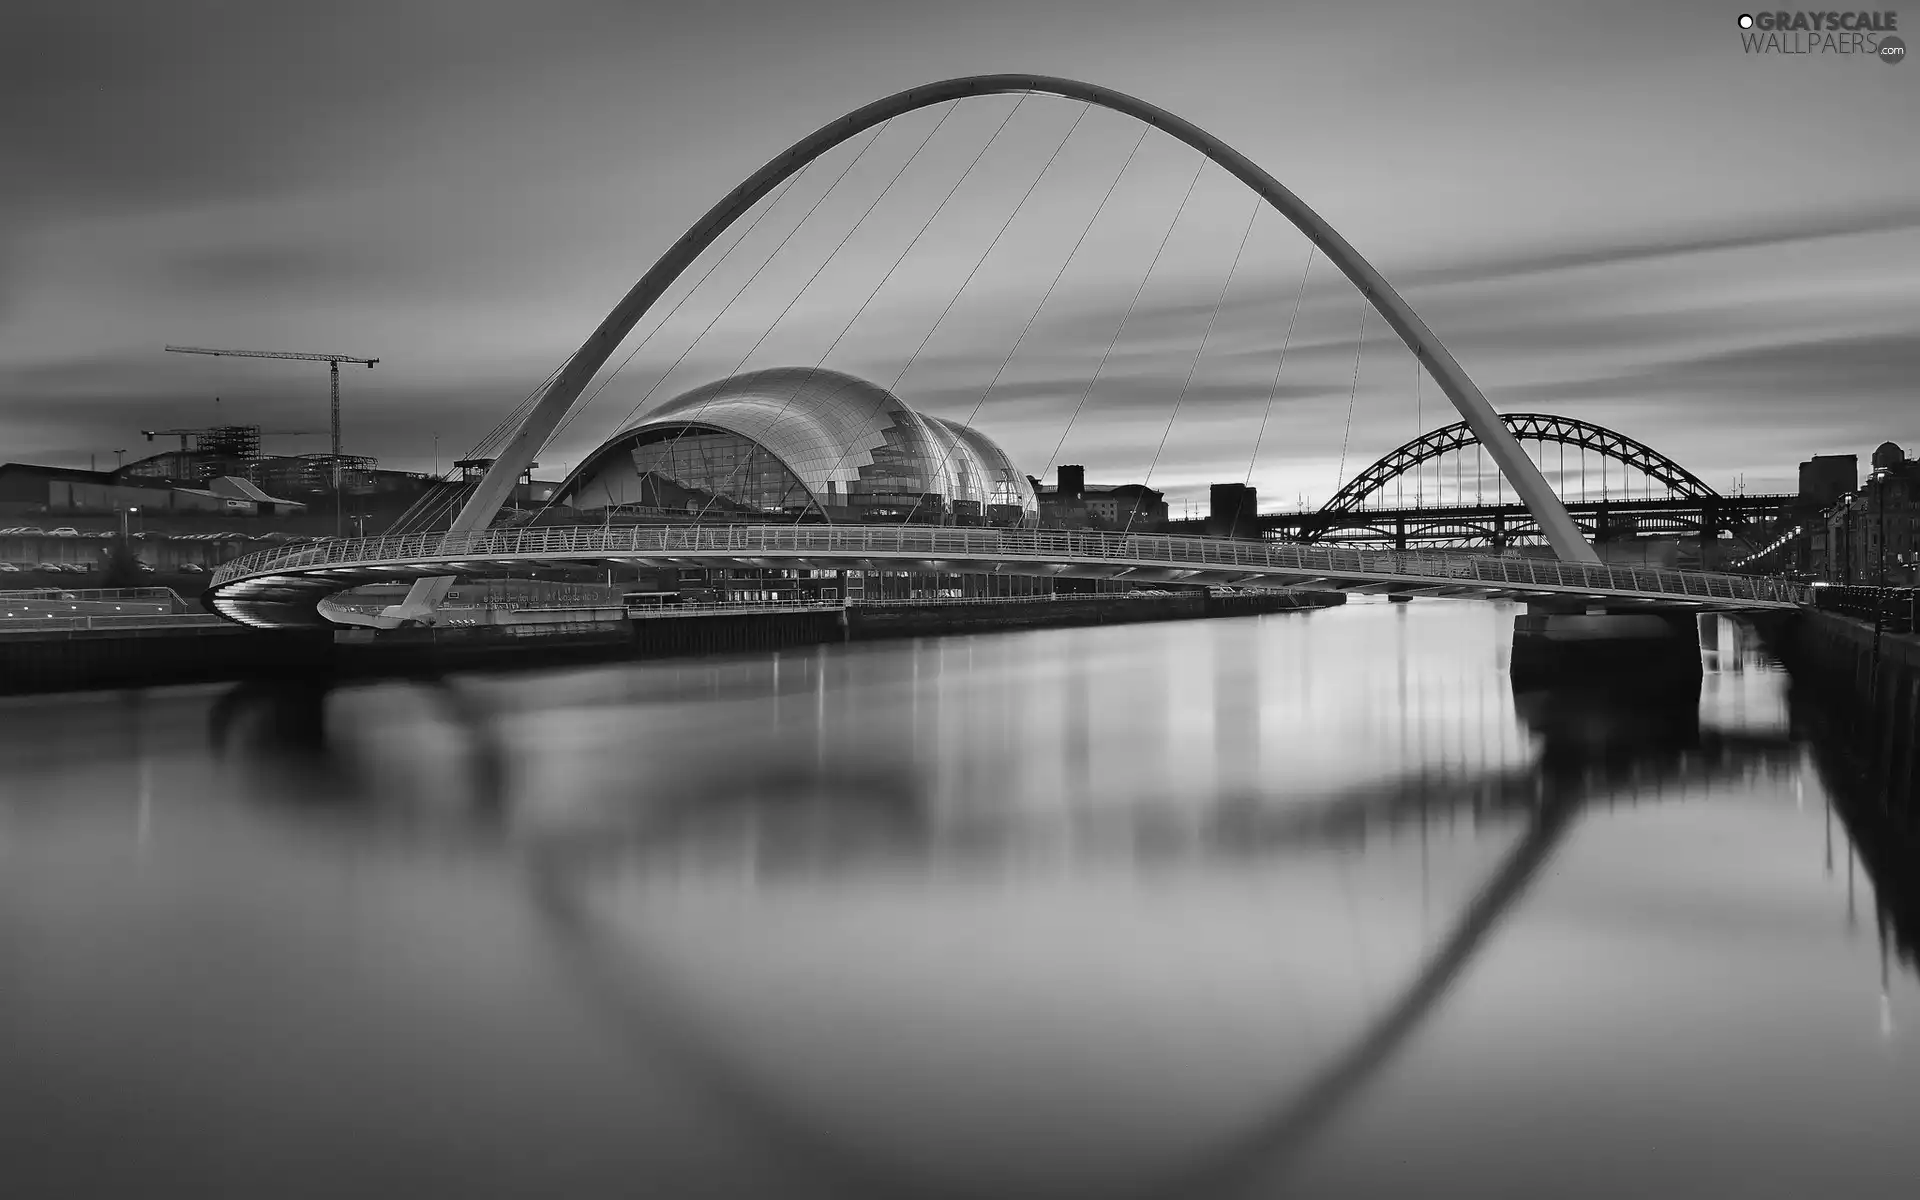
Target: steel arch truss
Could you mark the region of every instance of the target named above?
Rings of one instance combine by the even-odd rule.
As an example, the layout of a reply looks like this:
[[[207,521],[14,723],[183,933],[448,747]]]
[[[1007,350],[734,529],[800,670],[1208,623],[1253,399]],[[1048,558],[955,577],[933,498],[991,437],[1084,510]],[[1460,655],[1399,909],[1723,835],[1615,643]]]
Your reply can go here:
[[[1720,494],[1698,477],[1648,445],[1608,428],[1574,418],[1541,413],[1508,413],[1499,418],[1516,440],[1563,444],[1592,450],[1644,473],[1683,499],[1716,500]],[[1439,428],[1398,447],[1358,474],[1321,508],[1320,513],[1328,518],[1359,511],[1370,497],[1383,491],[1387,484],[1424,463],[1448,453],[1482,444],[1465,421]]]

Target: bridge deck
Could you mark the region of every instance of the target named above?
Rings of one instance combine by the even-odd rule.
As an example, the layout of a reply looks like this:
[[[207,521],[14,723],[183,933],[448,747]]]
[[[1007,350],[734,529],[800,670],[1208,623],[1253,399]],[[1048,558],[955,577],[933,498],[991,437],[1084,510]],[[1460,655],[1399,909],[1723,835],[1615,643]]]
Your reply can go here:
[[[1514,598],[1583,597],[1598,601],[1678,604],[1719,608],[1791,608],[1811,601],[1806,585],[1746,577],[1641,567],[1451,553],[1364,550],[1197,537],[1019,529],[792,524],[751,526],[655,526],[526,528],[345,539],[259,552],[222,565],[208,594],[216,611],[238,622],[268,627],[325,624],[315,605],[326,595],[362,584],[455,574],[482,574],[517,566],[630,565],[944,571],[1113,578],[1148,581],[1279,587],[1314,586],[1365,591]]]

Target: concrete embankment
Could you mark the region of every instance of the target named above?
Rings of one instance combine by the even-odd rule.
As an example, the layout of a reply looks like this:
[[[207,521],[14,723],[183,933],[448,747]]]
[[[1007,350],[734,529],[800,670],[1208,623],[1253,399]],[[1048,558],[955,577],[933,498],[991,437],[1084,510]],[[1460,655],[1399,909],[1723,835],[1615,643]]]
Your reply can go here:
[[[1857,769],[1866,772],[1874,789],[1913,819],[1920,820],[1920,649],[1920,635],[1877,632],[1873,622],[1835,612],[1807,611],[1760,625],[1764,638],[1794,680],[1798,713],[1823,725],[1823,731]]]
[[[455,670],[495,670],[728,653],[752,653],[799,646],[899,637],[1246,615],[1339,605],[1346,599],[1339,593],[1269,593],[1218,595],[1191,593],[1146,597],[1092,596],[998,603],[900,604],[772,612],[650,616],[613,622],[384,631],[255,631],[232,625],[128,630],[77,630],[0,634],[0,694],[314,676],[375,677]]]
[[[151,686],[283,677],[328,670],[335,650],[329,631],[259,631],[236,625],[187,624],[167,627],[0,632],[0,695],[96,688]]]
[[[1873,622],[1833,612],[1806,612],[1760,626],[1769,646],[1793,676],[1791,719],[1810,747],[1832,805],[1871,882],[1876,911],[1884,933],[1903,961],[1920,964],[1920,636],[1876,632]]]

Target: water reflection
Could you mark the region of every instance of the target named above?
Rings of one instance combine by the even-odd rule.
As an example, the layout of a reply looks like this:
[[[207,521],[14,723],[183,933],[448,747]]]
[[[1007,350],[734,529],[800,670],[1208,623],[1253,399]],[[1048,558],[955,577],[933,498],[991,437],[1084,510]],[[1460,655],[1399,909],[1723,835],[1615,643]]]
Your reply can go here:
[[[676,1162],[677,1149],[646,1131],[708,1112],[700,1133],[780,1180],[780,1194],[1225,1195],[1289,1184],[1312,1194],[1383,1182],[1347,1145],[1422,1081],[1479,1009],[1515,986],[1502,970],[1470,988],[1516,924],[1537,930],[1581,883],[1574,848],[1638,827],[1635,852],[1654,859],[1679,829],[1626,815],[1695,810],[1717,830],[1765,818],[1765,798],[1802,782],[1799,735],[1770,716],[1783,693],[1746,649],[1708,673],[1703,695],[1675,705],[1569,688],[1514,694],[1495,665],[1499,626],[1464,603],[1164,627],[1019,635],[507,679],[471,677],[336,689],[236,688],[203,704],[204,802],[254,815],[249,857],[346,863],[374,896],[345,927],[317,906],[285,938],[363,937],[354,920],[408,926],[438,896],[466,898],[418,932],[465,945],[463,971],[489,959],[560,997],[529,1007],[514,1036],[541,1046],[574,1008],[630,1074],[662,1100],[638,1111],[646,1154]],[[201,866],[235,846],[168,831],[198,810],[166,781],[190,751],[175,707],[143,700],[141,810],[159,849]],[[1883,921],[1903,921],[1877,864],[1861,853]],[[682,1163],[687,1192],[713,1190],[720,1167]],[[1522,1053],[1493,1047],[1474,1071],[1510,1072]],[[1621,861],[1621,897],[1647,884],[1645,864]],[[13,806],[0,843],[36,835]],[[1634,929],[1649,946],[1666,937],[1670,914]],[[612,1192],[636,1181],[613,1171],[583,1190]],[[1886,1028],[1902,1003],[1887,991],[1874,1020]],[[458,1018],[432,1027],[466,1052]],[[1424,1115],[1443,1126],[1472,1105]],[[1526,917],[1543,889],[1563,897]]]

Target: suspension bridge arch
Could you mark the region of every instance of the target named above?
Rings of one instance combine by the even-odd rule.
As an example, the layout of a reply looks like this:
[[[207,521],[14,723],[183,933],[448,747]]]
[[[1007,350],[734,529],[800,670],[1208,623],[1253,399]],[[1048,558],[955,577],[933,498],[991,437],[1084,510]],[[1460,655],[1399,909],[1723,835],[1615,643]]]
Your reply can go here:
[[[979,95],[1036,93],[1076,100],[1134,118],[1183,142],[1234,176],[1292,224],[1349,279],[1432,376],[1513,485],[1561,560],[1594,563],[1599,559],[1568,512],[1465,371],[1385,278],[1319,215],[1262,168],[1199,126],[1137,97],[1089,83],[1045,75],[999,74],[960,77],[905,90],[875,101],[824,126],[773,158],[704,214],[627,293],[559,371],[475,487],[449,528],[456,533],[486,528],[533,457],[572,410],[586,386],[649,309],[716,239],[782,182],[836,146],[884,122],[922,108]],[[392,616],[429,620],[448,582],[422,580]]]
[[[1571,446],[1593,452],[1643,473],[1682,499],[1713,500],[1721,494],[1669,457],[1642,442],[1595,423],[1569,417],[1536,413],[1501,414],[1499,421],[1516,442],[1522,440]],[[1443,455],[1483,444],[1475,430],[1463,420],[1429,432],[1392,450],[1351,479],[1318,511],[1325,516],[1339,516],[1356,512],[1394,480]]]

